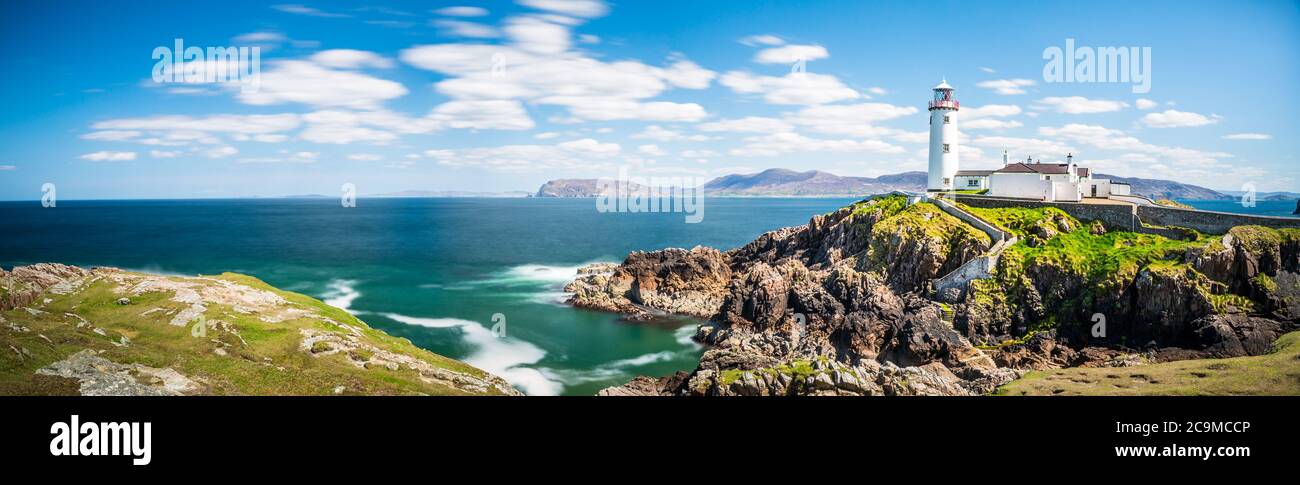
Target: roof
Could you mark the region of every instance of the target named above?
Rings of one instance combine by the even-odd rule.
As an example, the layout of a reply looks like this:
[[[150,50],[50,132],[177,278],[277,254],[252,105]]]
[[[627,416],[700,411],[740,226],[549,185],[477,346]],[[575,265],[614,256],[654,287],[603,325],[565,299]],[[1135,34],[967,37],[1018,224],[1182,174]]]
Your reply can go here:
[[[1077,176],[1082,177],[1088,177],[1092,174],[1089,168],[1079,167],[1077,167]]]
[[[982,177],[991,175],[995,171],[991,170],[959,170],[956,174],[956,176]]]
[[[993,173],[1016,173],[1029,174],[1033,173],[1040,174],[1068,174],[1069,170],[1069,166],[1065,164],[1045,164],[1037,163],[1033,164],[1017,163],[1011,163]]]
[[[935,90],[953,90],[954,88],[947,83],[945,78],[941,83],[933,88]]]

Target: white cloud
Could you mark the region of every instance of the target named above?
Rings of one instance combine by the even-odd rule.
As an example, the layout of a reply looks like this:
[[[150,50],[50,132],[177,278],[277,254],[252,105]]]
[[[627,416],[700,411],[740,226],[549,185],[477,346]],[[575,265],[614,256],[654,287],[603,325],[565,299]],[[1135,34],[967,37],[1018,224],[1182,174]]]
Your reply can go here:
[[[859,103],[861,104],[809,106],[786,118],[790,122],[820,133],[846,135],[864,137],[876,137],[897,133],[896,129],[876,126],[874,123],[916,114],[919,109],[909,106],[900,106],[882,103]]]
[[[293,129],[302,123],[296,114],[250,115],[239,115],[219,114],[199,118],[187,116],[162,116],[114,119],[93,123],[92,128],[99,130],[183,131],[234,133],[255,134],[280,132]]]
[[[255,158],[242,158],[236,161],[236,163],[243,164],[262,164],[285,163],[297,163],[301,164],[314,163],[319,159],[320,153],[316,152],[305,151],[291,152],[287,150],[281,150],[279,156]]]
[[[299,4],[283,4],[281,5],[274,5],[270,8],[283,12],[300,15],[309,16],[329,18],[339,18],[350,17],[350,15],[323,11],[318,9]]]
[[[366,153],[349,154],[347,159],[358,161],[378,161],[383,159],[383,157],[379,155]]]
[[[674,86],[689,89],[706,89],[718,73],[705,69],[688,60],[679,60],[666,68],[658,71],[660,77]]]
[[[981,119],[977,119],[972,121],[962,122],[960,128],[964,130],[1000,130],[1023,127],[1023,123],[1013,120]]]
[[[495,38],[501,35],[495,28],[480,23],[446,19],[436,19],[431,24],[438,28],[446,35],[470,38]]]
[[[647,144],[638,146],[637,152],[644,155],[653,156],[665,156],[666,152],[658,146],[653,144]]]
[[[465,17],[476,17],[485,16],[490,13],[484,8],[473,6],[450,6],[434,10],[433,13],[444,16]]]
[[[141,136],[143,132],[132,130],[104,130],[83,134],[80,138],[88,140],[107,141],[127,141]]]
[[[372,52],[352,49],[331,49],[317,52],[310,57],[311,61],[326,67],[346,69],[352,69],[368,67],[377,68],[392,68],[396,64],[391,60]]]
[[[784,132],[757,136],[746,138],[746,144],[742,147],[730,150],[729,154],[736,156],[774,156],[792,153],[819,152],[873,153],[887,153],[894,154],[906,152],[903,148],[877,140],[825,139],[817,139],[791,132]]]
[[[1222,136],[1223,139],[1232,140],[1268,140],[1272,139],[1272,136],[1268,134],[1258,133],[1236,133]]]
[[[619,153],[621,149],[620,145],[613,143],[602,143],[590,138],[583,139],[559,143],[558,147],[565,150],[596,155],[610,155]]]
[[[1143,110],[1147,110],[1156,107],[1158,103],[1149,99],[1141,98],[1136,101],[1136,108]]]
[[[555,138],[561,136],[561,134],[556,132],[543,132],[534,135],[534,139],[542,140]]]
[[[237,35],[231,40],[238,46],[258,47],[264,52],[277,48],[284,43],[291,41],[288,37],[278,32],[268,31],[258,31]]]
[[[206,150],[202,153],[206,157],[215,159],[228,157],[239,153],[238,149],[230,146],[221,146]]]
[[[962,107],[959,112],[962,120],[972,120],[991,117],[1006,117],[1020,114],[1023,110],[1017,105],[1005,105],[992,104],[976,107]]]
[[[179,156],[182,153],[178,151],[169,151],[151,150],[149,153],[151,158],[161,159],[168,158],[174,158]]]
[[[835,76],[811,73],[792,73],[782,77],[761,76],[741,71],[731,71],[722,76],[720,83],[738,94],[761,94],[767,103],[776,104],[813,105],[860,98],[861,94],[843,84]]]
[[[452,167],[478,167],[500,172],[552,172],[558,170],[581,170],[588,172],[610,169],[614,166],[608,159],[619,152],[619,145],[611,143],[604,143],[591,139],[584,139],[553,145],[505,145],[483,148],[450,149],[428,150],[423,154],[440,165]]]
[[[517,0],[521,5],[565,15],[591,18],[605,15],[609,10],[607,5],[602,0]]]
[[[1147,167],[1151,174],[1157,174],[1167,178],[1185,180],[1177,170],[1186,170],[1190,176],[1204,176],[1213,177],[1213,171],[1218,170],[1225,174],[1232,168],[1218,159],[1233,157],[1230,153],[1204,151],[1185,148],[1148,144],[1119,130],[1107,128],[1099,125],[1069,124],[1061,127],[1042,127],[1038,130],[1040,134],[1079,142],[1099,149],[1126,152],[1122,159],[1147,163],[1158,163],[1167,168]],[[1179,167],[1176,171],[1168,167]],[[1235,172],[1240,173],[1241,168],[1237,168]]]
[[[1125,102],[1101,99],[1091,99],[1079,96],[1072,96],[1068,97],[1047,97],[1039,100],[1038,103],[1061,113],[1072,114],[1087,114],[1119,111],[1129,105]]]
[[[641,102],[619,98],[575,97],[554,96],[540,99],[539,103],[565,105],[573,115],[586,120],[606,121],[611,120],[633,120],[679,122],[689,122],[698,121],[708,116],[702,106],[694,103],[654,102]]]
[[[312,142],[326,144],[349,144],[358,142],[381,143],[388,142],[396,139],[397,135],[393,133],[357,125],[343,124],[311,124],[298,135],[301,139]]]
[[[13,171],[17,169],[17,166],[13,165],[0,165],[0,171]]]
[[[740,43],[749,46],[760,46],[758,45],[775,46],[782,45],[786,42],[778,36],[767,34],[762,34],[745,37],[739,40]]]
[[[975,86],[992,90],[998,94],[1003,95],[1009,95],[1026,94],[1025,87],[1037,85],[1035,81],[1027,79],[1004,79],[1000,80],[992,80],[979,82]]]
[[[1056,141],[1030,138],[998,136],[981,136],[971,140],[970,144],[974,146],[990,148],[1000,151],[1006,148],[1012,155],[1013,159],[1022,160],[1031,155],[1035,160],[1044,160],[1054,158],[1062,158],[1076,150],[1069,146]]]
[[[251,105],[269,105],[287,103],[299,103],[320,107],[377,108],[382,102],[406,95],[408,90],[399,83],[366,75],[356,72],[332,69],[309,61],[282,61],[275,64],[273,68],[261,74],[261,86],[256,92],[239,92],[238,100]]]
[[[515,17],[507,20],[504,29],[505,34],[520,48],[531,53],[552,55],[563,53],[571,47],[570,29],[566,26],[546,21],[536,17]]]
[[[992,68],[982,66],[978,68],[983,72],[988,73],[996,73],[996,70]]]
[[[716,74],[678,56],[667,68],[654,67],[635,61],[603,62],[575,52],[560,51],[568,47],[568,27],[536,19],[511,19],[511,25],[518,28],[511,35],[514,46],[447,44],[419,46],[404,50],[401,55],[403,61],[415,67],[440,73],[448,77],[434,85],[439,92],[456,99],[515,99],[567,107],[573,119],[568,121],[603,120],[696,121],[707,115],[703,107],[694,103],[648,101],[672,87],[691,89],[706,89]],[[524,33],[536,26],[543,26],[538,32]]]
[[[138,157],[136,152],[125,152],[103,151],[100,151],[82,155],[79,158],[92,161],[125,161],[134,160]]]
[[[1197,113],[1180,111],[1170,109],[1163,112],[1153,113],[1149,113],[1142,118],[1143,122],[1148,126],[1156,128],[1197,127],[1216,123],[1220,120],[1218,116],[1212,115],[1208,117]]]
[[[529,117],[521,103],[513,100],[457,100],[444,103],[434,108],[429,117],[444,126],[452,128],[471,129],[526,130],[536,127],[534,121]]]
[[[685,135],[678,131],[674,130],[666,129],[658,125],[649,125],[641,132],[630,136],[634,139],[648,139],[662,142],[673,141],[705,141],[709,138],[704,135]]]
[[[776,47],[760,50],[754,57],[754,62],[765,64],[792,64],[799,61],[812,61],[829,57],[829,52],[821,45],[786,45],[781,47]]]
[[[697,126],[701,131],[710,132],[730,132],[771,133],[793,131],[793,126],[785,121],[776,118],[751,116],[737,119],[727,119],[711,122],[703,123]]]

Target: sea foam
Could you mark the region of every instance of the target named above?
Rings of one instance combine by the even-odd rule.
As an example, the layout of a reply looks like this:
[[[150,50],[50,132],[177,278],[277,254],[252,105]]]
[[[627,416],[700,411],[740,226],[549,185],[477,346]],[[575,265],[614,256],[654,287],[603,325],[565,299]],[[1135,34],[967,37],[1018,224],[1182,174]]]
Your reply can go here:
[[[547,353],[532,343],[509,337],[499,338],[490,329],[475,321],[453,318],[424,318],[384,312],[383,316],[401,323],[432,328],[457,328],[462,332],[464,340],[476,347],[475,352],[463,360],[469,364],[501,377],[530,395],[558,395],[563,389],[563,384],[548,377],[540,371],[523,366],[538,363]]]

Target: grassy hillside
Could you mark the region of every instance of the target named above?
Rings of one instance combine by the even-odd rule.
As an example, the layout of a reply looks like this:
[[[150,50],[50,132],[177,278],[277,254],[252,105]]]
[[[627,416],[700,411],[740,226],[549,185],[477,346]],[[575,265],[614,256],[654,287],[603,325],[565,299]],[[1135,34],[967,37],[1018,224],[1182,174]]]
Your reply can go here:
[[[110,269],[75,270],[81,273],[62,275],[60,284],[43,288],[30,303],[0,312],[0,395],[84,394],[321,395],[348,394],[383,395],[422,395],[515,394],[503,380],[463,363],[425,351],[371,327],[346,312],[301,294],[278,290],[257,279],[237,274],[193,278],[147,275]],[[16,273],[0,274],[0,285],[7,292],[31,291],[33,284]]]
[[[1275,342],[1273,352],[1265,355],[1238,358],[1189,360],[1120,368],[1073,368],[1045,371],[1035,371],[998,389],[996,395],[1296,395],[1300,395],[1300,331],[1283,335]]]

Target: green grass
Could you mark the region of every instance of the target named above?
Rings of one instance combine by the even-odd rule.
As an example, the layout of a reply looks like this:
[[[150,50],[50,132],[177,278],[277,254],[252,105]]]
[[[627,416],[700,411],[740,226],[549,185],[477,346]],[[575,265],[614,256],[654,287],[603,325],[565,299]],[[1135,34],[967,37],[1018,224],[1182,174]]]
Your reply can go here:
[[[994,313],[1019,313],[1025,296],[1034,283],[1029,274],[1055,274],[1079,283],[1075,290],[1065,294],[1044,294],[1042,304],[1049,314],[1028,325],[1027,331],[1051,329],[1064,324],[1085,324],[1078,319],[1098,309],[1098,302],[1121,291],[1143,270],[1166,272],[1166,276],[1192,279],[1220,313],[1234,308],[1249,312],[1259,306],[1247,296],[1229,293],[1225,285],[1212,281],[1192,268],[1186,260],[1191,250],[1219,251],[1223,249],[1221,238],[1197,234],[1188,240],[1175,240],[1156,235],[1117,231],[1094,234],[1093,228],[1054,208],[1008,208],[986,209],[966,206],[967,210],[1020,236],[1021,241],[1005,250],[991,279],[975,283],[973,295],[974,304]],[[1255,252],[1276,251],[1279,243],[1286,241],[1300,241],[1300,230],[1277,230],[1253,226],[1243,226],[1230,230],[1232,235]],[[1066,221],[1075,230],[1061,234],[1055,221]],[[1262,288],[1276,287],[1265,277],[1255,283]],[[1049,239],[1029,238],[1024,236],[1057,233]],[[1037,229],[1044,226],[1054,230],[1048,232]]]
[[[46,314],[34,315],[21,308],[2,312],[7,322],[31,329],[25,333],[0,324],[0,394],[26,395],[75,394],[78,388],[74,380],[35,375],[35,371],[85,348],[103,352],[99,355],[115,363],[173,369],[203,385],[202,394],[225,395],[333,395],[335,386],[343,386],[347,393],[379,395],[466,394],[463,390],[436,382],[425,382],[414,369],[359,368],[351,359],[368,360],[370,352],[363,350],[317,357],[299,348],[303,329],[344,334],[345,328],[307,316],[271,323],[222,305],[208,303],[204,316],[209,325],[206,336],[192,336],[191,325],[180,326],[168,324],[172,316],[163,311],[142,315],[148,309],[179,310],[186,305],[171,301],[171,292],[154,292],[131,297],[131,305],[118,305],[111,281],[101,280],[69,295],[43,295],[54,300],[42,307]],[[217,278],[277,293],[296,306],[361,330],[363,341],[387,351],[412,356],[441,368],[481,378],[487,373],[461,362],[417,348],[406,339],[395,338],[370,327],[348,313],[301,294],[279,290],[249,276],[226,273]],[[88,328],[76,328],[77,319],[63,313],[77,314],[108,334],[102,337]],[[114,345],[123,335],[131,340],[128,346]],[[8,347],[25,349],[29,355],[20,356]],[[224,348],[227,355],[218,355],[217,348]]]
[[[1194,207],[1175,201],[1168,199],[1159,199],[1154,201],[1157,205],[1174,208],[1187,209],[1194,209]]]
[[[1002,386],[994,394],[1015,396],[1024,395],[1273,395],[1300,396],[1300,331],[1282,335],[1274,344],[1272,353],[1266,355],[1223,359],[1203,359],[1179,361],[1120,368],[1074,368],[1045,371],[1032,371],[1022,378]]]
[[[853,210],[853,215],[868,215],[873,213],[877,215],[876,220],[882,220],[894,216],[901,212],[907,208],[907,197],[895,194],[870,198],[868,200],[856,202],[850,206]]]

